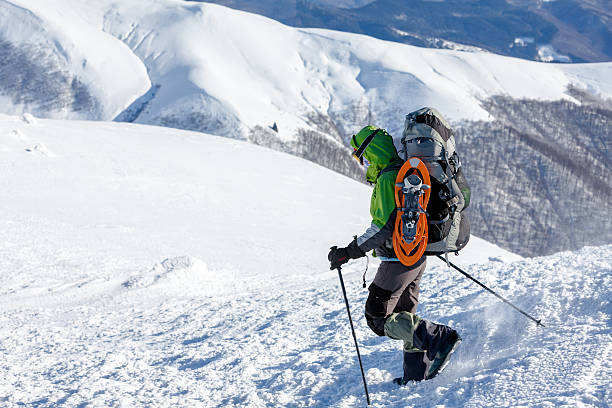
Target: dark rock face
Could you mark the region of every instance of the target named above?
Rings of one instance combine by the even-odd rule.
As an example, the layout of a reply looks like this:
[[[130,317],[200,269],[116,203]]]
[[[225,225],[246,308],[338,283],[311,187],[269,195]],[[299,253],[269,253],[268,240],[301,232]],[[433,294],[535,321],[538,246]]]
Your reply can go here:
[[[497,119],[490,122],[463,122],[454,125],[458,149],[472,193],[469,212],[472,233],[522,256],[541,256],[564,250],[572,250],[587,245],[602,245],[612,243],[612,170],[612,102],[600,100],[576,89],[570,89],[569,93],[580,100],[581,104],[565,101],[546,102],[533,100],[518,100],[500,96],[483,101],[483,107]],[[300,156],[360,181],[364,182],[363,169],[351,159],[349,149],[325,136],[332,129],[334,138],[343,140],[346,145],[350,136],[340,130],[346,128],[342,117],[319,118],[322,132],[300,131],[297,141],[283,143],[271,129],[255,127],[248,138],[251,142]]]
[[[330,6],[331,2],[315,0],[264,0],[255,2],[247,0],[205,0],[266,16],[291,26],[325,28],[364,34],[381,39],[434,48],[455,48],[457,43],[478,47],[499,54],[534,60],[569,62],[599,62],[612,60],[612,11],[609,0],[559,0],[551,1],[515,0],[461,0],[423,1],[379,0],[370,2],[362,7],[349,9]],[[554,49],[558,55],[550,55],[545,49]]]
[[[496,121],[464,123],[455,129],[458,147],[472,190],[472,201],[469,211],[473,232],[477,235],[521,255],[530,256],[544,255],[563,250],[571,250],[587,245],[600,245],[612,242],[612,218],[609,213],[612,206],[612,160],[610,156],[612,149],[612,108],[609,103],[594,104],[584,100],[581,106],[568,101],[546,102],[495,97],[483,104],[495,117]]]

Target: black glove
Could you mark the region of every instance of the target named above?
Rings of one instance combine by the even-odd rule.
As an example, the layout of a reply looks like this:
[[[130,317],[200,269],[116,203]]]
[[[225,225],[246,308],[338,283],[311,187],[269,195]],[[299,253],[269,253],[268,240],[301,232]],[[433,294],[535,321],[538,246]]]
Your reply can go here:
[[[348,252],[346,248],[339,248],[336,246],[331,247],[328,255],[328,259],[331,265],[329,270],[337,269],[349,261]]]
[[[328,255],[328,259],[331,265],[330,269],[332,270],[340,267],[351,259],[356,259],[365,256],[365,254],[359,247],[357,243],[356,237],[346,248],[331,247]]]

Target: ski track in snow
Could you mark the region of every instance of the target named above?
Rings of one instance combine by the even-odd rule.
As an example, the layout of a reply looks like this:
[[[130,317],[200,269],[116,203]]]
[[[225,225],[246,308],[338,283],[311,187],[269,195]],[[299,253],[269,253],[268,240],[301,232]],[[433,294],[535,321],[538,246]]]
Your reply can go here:
[[[87,406],[184,407],[349,407],[366,405],[362,383],[337,273],[326,269],[326,240],[345,240],[367,224],[368,188],[310,163],[240,142],[172,130],[128,125],[36,120],[32,123],[5,117],[0,121],[1,171],[0,187],[8,196],[0,204],[0,407],[83,407]],[[431,261],[423,278],[418,315],[457,328],[464,340],[446,370],[436,379],[399,388],[390,381],[401,374],[401,343],[376,336],[367,328],[362,312],[368,292],[360,286],[365,259],[353,261],[343,269],[349,300],[366,371],[373,406],[446,407],[608,407],[612,402],[611,328],[612,245],[523,260],[474,238],[472,247],[457,258],[466,271],[545,323],[542,329],[440,262]],[[239,159],[227,173],[242,182],[252,204],[281,220],[269,235],[263,232],[267,222],[253,218],[258,213],[223,194],[228,181],[219,174],[207,179],[229,153]],[[210,224],[225,222],[230,231],[241,231],[234,259],[228,258],[228,237]],[[32,155],[16,139],[45,145],[53,155]],[[359,206],[359,218],[335,208],[337,203]],[[281,192],[299,182],[300,195],[287,198]],[[279,173],[271,162],[285,166],[285,178],[272,178]],[[304,219],[283,211],[288,202]],[[81,214],[83,202],[90,203],[88,217]],[[191,178],[205,186],[200,195]],[[369,282],[378,262],[370,262]],[[199,210],[207,215],[201,220],[193,216]],[[267,185],[271,195],[256,192]],[[229,216],[237,211],[248,218]]]

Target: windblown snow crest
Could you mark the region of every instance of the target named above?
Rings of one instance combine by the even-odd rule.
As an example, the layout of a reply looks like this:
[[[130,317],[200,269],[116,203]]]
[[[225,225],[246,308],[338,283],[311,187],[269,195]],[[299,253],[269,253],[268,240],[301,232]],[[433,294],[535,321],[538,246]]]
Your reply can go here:
[[[184,280],[186,281],[197,280],[203,275],[205,275],[209,272],[205,263],[197,259],[193,260],[187,256],[179,256],[181,257],[168,258],[157,264],[146,274],[134,276],[123,283],[122,285],[127,288],[148,288],[155,285],[168,284],[174,280]]]
[[[147,290],[160,291],[169,296],[207,296],[224,294],[231,295],[235,294],[237,289],[237,281],[235,273],[227,270],[211,271],[205,262],[197,258],[186,256],[167,258],[156,264],[148,272],[134,275],[122,283],[123,287],[130,290]]]

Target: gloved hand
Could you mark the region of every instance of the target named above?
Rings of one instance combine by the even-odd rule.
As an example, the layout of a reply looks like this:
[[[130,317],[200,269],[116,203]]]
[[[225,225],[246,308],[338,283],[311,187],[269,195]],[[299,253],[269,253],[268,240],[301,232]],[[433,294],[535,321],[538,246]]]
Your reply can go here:
[[[351,259],[356,259],[365,256],[365,253],[358,247],[356,236],[353,241],[345,248],[339,248],[336,246],[331,247],[328,255],[328,259],[331,265],[330,268],[331,270],[336,269],[346,263]]]
[[[328,259],[331,265],[329,270],[333,270],[338,268],[349,261],[349,257],[348,252],[346,248],[339,248],[336,246],[331,247],[328,255]]]

